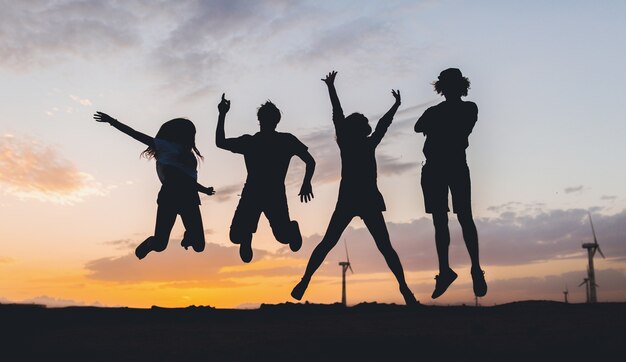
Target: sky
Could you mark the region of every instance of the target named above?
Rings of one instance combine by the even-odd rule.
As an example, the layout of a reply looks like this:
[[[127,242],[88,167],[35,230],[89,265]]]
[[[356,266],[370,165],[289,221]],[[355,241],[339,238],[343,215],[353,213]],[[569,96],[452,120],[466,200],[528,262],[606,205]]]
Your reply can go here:
[[[0,1],[0,303],[39,303],[51,306],[86,305],[139,307],[205,305],[223,308],[249,308],[265,303],[296,302],[288,295],[301,276],[311,252],[323,236],[337,199],[340,170],[339,152],[333,137],[328,91],[320,79],[331,70],[338,71],[336,85],[345,113],[362,112],[374,124],[394,102],[390,89],[400,89],[403,102],[377,152],[378,184],[387,206],[385,217],[392,241],[416,298],[425,305],[474,303],[467,253],[456,218],[451,213],[451,265],[460,277],[440,299],[430,300],[437,268],[433,223],[424,209],[420,184],[424,137],[413,132],[414,123],[427,107],[442,101],[431,85],[441,70],[456,66],[472,81],[467,99],[478,104],[479,114],[467,152],[472,181],[473,206],[489,293],[479,301],[483,306],[532,299],[562,300],[566,288],[571,302],[584,302],[587,259],[581,243],[593,241],[587,213],[591,213],[604,258],[595,256],[598,301],[626,301],[626,121],[624,116],[626,65],[626,3],[619,1],[294,1]],[[271,99],[283,112],[278,131],[294,133],[307,146],[318,164],[313,179],[314,201],[301,205],[297,196],[304,171],[303,162],[293,158],[287,178],[287,193],[291,217],[299,222],[304,237],[303,248],[295,254],[274,239],[263,216],[253,240],[254,260],[244,265],[227,233],[246,175],[243,158],[214,146],[217,106],[223,92],[232,103],[226,121],[227,138],[258,132],[257,107]],[[205,158],[199,167],[199,183],[216,187],[216,196],[202,196],[201,208],[208,248],[200,255],[179,247],[184,230],[178,220],[167,249],[137,261],[133,249],[153,232],[159,183],[153,162],[139,157],[142,145],[111,127],[92,120],[95,111],[102,111],[151,136],[168,119],[187,116],[197,127],[196,143]],[[396,282],[361,220],[356,217],[343,235],[354,273],[348,273],[348,305],[362,302],[403,303]],[[315,303],[335,303],[341,299],[341,268],[337,263],[346,259],[344,246],[339,243],[316,273],[303,300]]]

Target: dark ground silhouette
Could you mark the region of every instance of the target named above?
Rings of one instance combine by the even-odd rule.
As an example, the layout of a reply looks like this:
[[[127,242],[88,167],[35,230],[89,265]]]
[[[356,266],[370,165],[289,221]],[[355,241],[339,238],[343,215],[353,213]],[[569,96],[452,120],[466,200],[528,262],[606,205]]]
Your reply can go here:
[[[338,304],[331,305],[297,304],[266,305],[254,310],[237,310],[196,307],[168,309],[154,307],[150,309],[77,307],[59,308],[45,308],[29,305],[0,305],[2,356],[16,356],[14,360],[30,360],[41,358],[45,360],[121,361],[171,361],[194,358],[199,360],[322,361],[385,361],[408,360],[418,361],[438,357],[434,360],[534,360],[580,360],[587,358],[598,361],[612,360],[626,352],[626,303],[568,304],[558,302],[527,301],[489,307],[445,307],[425,306],[411,307],[389,304],[362,304],[346,308]]]

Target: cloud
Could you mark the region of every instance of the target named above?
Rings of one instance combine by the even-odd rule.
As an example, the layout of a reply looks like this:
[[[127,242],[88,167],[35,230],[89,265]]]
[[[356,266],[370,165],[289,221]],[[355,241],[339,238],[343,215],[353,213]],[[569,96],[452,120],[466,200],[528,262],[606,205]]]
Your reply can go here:
[[[74,101],[84,106],[91,106],[92,104],[92,102],[88,99],[81,99],[80,97],[73,95],[68,96]]]
[[[215,190],[216,194],[210,197],[218,202],[224,202],[230,200],[234,196],[238,195],[243,188],[243,184],[231,184],[226,186],[216,187]]]
[[[21,70],[43,67],[72,59],[76,57],[86,59],[107,57],[138,44],[139,40],[135,24],[137,20],[133,14],[112,1],[69,1],[31,1],[25,2],[4,1],[0,15],[0,63],[6,67]]]
[[[94,195],[105,195],[108,190],[94,180],[93,176],[80,171],[68,160],[61,155],[56,147],[43,144],[36,140],[25,138],[19,138],[12,135],[4,135],[0,140],[0,184],[5,185],[1,188],[7,193],[23,199],[29,198],[60,203],[72,203],[81,201],[86,197]]]
[[[567,194],[573,193],[580,192],[583,190],[584,186],[582,185],[578,186],[570,187],[565,187],[564,192]]]
[[[600,199],[603,200],[613,201],[617,199],[617,196],[613,195],[602,195]]]

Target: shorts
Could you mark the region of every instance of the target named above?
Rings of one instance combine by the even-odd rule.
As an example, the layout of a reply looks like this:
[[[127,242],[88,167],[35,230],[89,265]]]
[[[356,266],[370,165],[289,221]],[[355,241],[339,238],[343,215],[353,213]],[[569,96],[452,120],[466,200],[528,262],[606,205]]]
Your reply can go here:
[[[271,195],[260,193],[248,192],[244,189],[232,220],[231,225],[231,229],[236,229],[238,233],[251,234],[256,232],[261,213],[264,213],[269,222],[274,234],[282,234],[283,229],[288,229],[291,222],[285,193],[272,193]]]
[[[191,206],[196,206],[201,204],[197,190],[186,188],[182,189],[177,187],[176,188],[172,187],[162,186],[158,194],[157,201],[158,205],[170,207],[176,210],[182,210]]]
[[[431,213],[446,212],[450,211],[448,205],[448,189],[452,195],[453,212],[456,213],[468,211],[471,212],[471,186],[469,169],[467,164],[453,165],[429,165],[427,162],[422,169],[421,178],[421,185],[424,197],[425,207],[426,213]]]

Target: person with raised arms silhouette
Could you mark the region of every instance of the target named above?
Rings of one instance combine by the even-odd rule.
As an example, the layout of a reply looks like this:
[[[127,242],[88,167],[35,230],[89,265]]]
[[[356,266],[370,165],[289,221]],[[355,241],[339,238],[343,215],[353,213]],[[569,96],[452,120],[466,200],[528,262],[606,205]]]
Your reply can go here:
[[[199,206],[200,202],[198,191],[210,196],[215,193],[213,187],[205,187],[197,182],[197,158],[203,159],[195,144],[195,126],[189,119],[177,118],[166,122],[162,125],[154,138],[133,129],[103,112],[95,112],[94,119],[99,122],[108,123],[115,128],[147,146],[141,155],[149,159],[155,157],[157,174],[162,185],[157,200],[158,205],[154,235],[147,238],[135,249],[135,254],[138,259],[142,259],[151,251],[161,252],[166,249],[177,215],[181,216],[185,229],[181,245],[186,249],[191,246],[195,252],[202,252],[205,247],[205,241],[204,230]]]
[[[477,120],[478,109],[475,103],[461,100],[462,96],[467,96],[470,83],[458,68],[450,68],[441,72],[437,81],[433,83],[435,91],[445,97],[445,101],[427,109],[414,125],[414,132],[425,134],[426,138],[423,149],[426,161],[422,169],[421,182],[426,212],[432,214],[439,265],[439,274],[435,277],[436,285],[431,297],[435,299],[442,295],[458,276],[450,267],[448,256],[450,240],[448,225],[448,189],[452,195],[453,211],[456,215],[461,226],[464,240],[471,260],[471,273],[474,294],[479,298],[487,294],[487,286],[479,259],[479,251],[477,230],[473,219],[471,205],[471,187],[469,170],[466,160],[466,149],[469,145],[468,138]]]
[[[257,116],[261,130],[253,135],[245,135],[235,138],[226,138],[224,126],[226,115],[230,108],[230,100],[225,99],[224,93],[218,107],[219,113],[216,134],[216,147],[243,155],[248,175],[237,207],[230,226],[230,241],[240,245],[239,251],[242,261],[248,263],[253,259],[253,253],[251,245],[252,237],[256,230],[261,213],[265,214],[275,237],[280,243],[289,244],[290,249],[295,252],[299,250],[302,244],[302,238],[297,220],[290,220],[285,187],[285,178],[292,156],[298,156],[306,165],[305,175],[299,194],[301,202],[308,203],[313,197],[311,181],[315,168],[315,162],[307,147],[292,134],[277,132],[276,128],[281,118],[281,111],[269,100],[258,108]]]
[[[377,187],[377,171],[375,151],[392,122],[394,116],[401,102],[400,91],[391,90],[396,102],[379,121],[373,134],[368,119],[362,114],[355,112],[345,118],[334,84],[337,71],[332,71],[322,80],[327,85],[332,106],[332,118],[335,129],[336,139],[341,154],[341,178],[337,203],[324,236],[312,253],[301,281],[292,289],[291,296],[300,301],[310,282],[312,276],[322,263],[327,255],[337,243],[342,233],[355,216],[361,217],[398,282],[400,291],[407,305],[414,305],[418,303],[405,280],[403,269],[399,258],[391,244],[389,235],[382,212],[386,210],[383,198]]]

